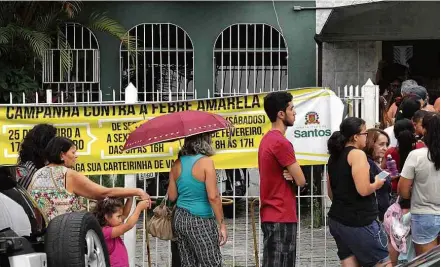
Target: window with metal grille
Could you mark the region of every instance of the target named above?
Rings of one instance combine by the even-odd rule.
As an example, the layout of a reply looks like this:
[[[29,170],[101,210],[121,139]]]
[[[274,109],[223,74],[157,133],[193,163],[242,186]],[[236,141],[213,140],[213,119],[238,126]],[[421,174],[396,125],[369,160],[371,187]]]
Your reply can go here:
[[[214,50],[214,73],[213,84],[215,96],[231,95],[235,94],[256,93],[261,91],[284,90],[288,88],[288,51],[286,43],[280,32],[271,26],[264,24],[235,24],[224,30],[218,37],[215,43]]]
[[[180,27],[171,23],[155,24],[144,23],[136,26],[127,32],[128,46],[124,43],[121,43],[120,54],[120,79],[121,99],[123,99],[124,90],[131,82],[138,90],[138,101],[168,101],[193,98],[194,94],[194,83],[193,68],[194,64],[193,55],[193,45],[191,40],[187,33]]]
[[[54,97],[54,102],[86,102],[99,100],[100,81],[99,60],[99,48],[97,39],[91,30],[77,23],[67,23],[62,28],[62,32],[64,36],[58,36],[54,48],[45,51],[43,59],[43,85],[44,89],[52,89]],[[64,69],[62,57],[71,59],[66,61],[70,63],[70,67]]]

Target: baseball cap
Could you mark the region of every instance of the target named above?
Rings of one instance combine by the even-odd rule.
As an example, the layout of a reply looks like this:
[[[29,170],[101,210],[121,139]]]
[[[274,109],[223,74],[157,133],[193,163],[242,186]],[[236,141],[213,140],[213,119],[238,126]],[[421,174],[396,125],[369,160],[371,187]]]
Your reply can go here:
[[[417,85],[417,86],[412,87],[410,90],[411,90],[411,94],[413,94],[422,99],[422,100],[426,100],[427,96],[427,91],[425,87]]]

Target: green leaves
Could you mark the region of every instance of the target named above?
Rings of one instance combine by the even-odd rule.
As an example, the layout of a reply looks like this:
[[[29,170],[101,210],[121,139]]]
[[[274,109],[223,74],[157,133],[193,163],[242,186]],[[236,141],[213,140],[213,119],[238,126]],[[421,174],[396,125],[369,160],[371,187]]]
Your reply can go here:
[[[7,27],[0,27],[0,44],[5,44],[9,43],[9,42],[12,38],[11,28],[10,25],[5,26]]]
[[[21,102],[23,101],[23,92],[25,95],[31,92],[36,92],[39,87],[38,83],[34,80],[31,77],[23,68],[18,69],[14,68],[10,68],[0,63],[0,101],[10,101],[11,94],[14,103]]]
[[[73,60],[71,48],[69,44],[66,40],[66,36],[60,28],[58,28],[58,33],[57,33],[59,41],[58,43],[60,50],[60,59],[62,68],[62,72],[64,73],[72,69],[73,64]]]
[[[72,19],[76,17],[81,11],[82,2],[80,1],[62,1],[62,9],[67,15],[69,19]]]
[[[130,50],[135,50],[136,44],[136,40],[133,38],[129,39],[128,36],[127,31],[120,23],[115,20],[110,18],[104,13],[95,12],[89,17],[89,21],[85,25],[91,29],[91,30],[95,30],[107,33],[119,39],[124,44],[122,45],[126,47]]]
[[[93,13],[89,18],[87,25],[89,28],[100,31],[108,33],[118,38],[118,39],[122,39],[125,33],[126,33],[126,29],[120,24],[116,21],[108,17],[107,17],[105,13]]]
[[[51,40],[50,36],[46,33],[23,27],[16,27],[14,32],[16,37],[25,41],[30,49],[32,50],[36,57],[37,58],[41,61],[43,57],[45,51],[50,48],[52,43]]]
[[[8,69],[8,74],[3,73],[0,79],[0,102],[6,98],[5,91],[21,93],[31,88],[36,90],[40,88],[35,84],[41,84],[43,60],[50,49],[56,49],[60,52],[55,53],[59,59],[53,59],[53,62],[60,62],[60,76],[72,69],[75,60],[70,43],[72,38],[66,39],[65,27],[66,23],[79,23],[91,29],[107,33],[122,41],[125,46],[134,50],[135,40],[128,40],[125,28],[119,23],[109,17],[104,13],[93,13],[84,21],[79,20],[83,5],[81,1],[7,1],[0,4],[0,64]],[[9,75],[17,75],[17,81]]]

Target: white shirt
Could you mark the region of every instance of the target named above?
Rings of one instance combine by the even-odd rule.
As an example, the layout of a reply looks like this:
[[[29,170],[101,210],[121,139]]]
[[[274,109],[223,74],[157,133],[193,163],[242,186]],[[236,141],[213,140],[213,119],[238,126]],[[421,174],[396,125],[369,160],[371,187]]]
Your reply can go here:
[[[389,147],[397,147],[397,139],[395,138],[394,131],[394,126],[390,126],[383,130],[388,134],[388,135],[390,139],[390,142]]]
[[[411,203],[411,214],[427,214],[440,215],[440,171],[435,169],[435,164],[428,159],[428,148],[420,148],[410,152],[405,162],[401,175],[404,179],[412,179],[413,181]]]

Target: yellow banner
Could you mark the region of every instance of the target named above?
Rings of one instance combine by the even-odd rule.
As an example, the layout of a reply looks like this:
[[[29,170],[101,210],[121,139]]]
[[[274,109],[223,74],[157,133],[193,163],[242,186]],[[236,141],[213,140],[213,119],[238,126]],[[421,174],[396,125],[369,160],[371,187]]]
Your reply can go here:
[[[180,141],[155,145],[123,152],[122,148],[131,130],[131,125],[168,113],[186,110],[197,110],[213,112],[221,115],[234,124],[235,128],[232,132],[220,131],[213,134],[213,145],[216,150],[215,160],[216,168],[221,169],[244,168],[257,168],[257,152],[262,136],[270,129],[271,125],[263,109],[263,99],[266,94],[254,94],[254,95],[161,103],[152,103],[131,105],[109,104],[98,104],[79,106],[70,106],[66,105],[50,106],[46,105],[6,106],[0,107],[0,124],[2,128],[0,139],[0,165],[7,165],[16,164],[20,144],[25,135],[37,123],[48,123],[56,126],[59,136],[67,137],[73,140],[77,146],[78,152],[78,161],[75,168],[82,173],[90,175],[103,174],[122,174],[156,172],[167,172],[176,158],[180,145]],[[313,91],[327,91],[320,88],[306,88],[299,90],[290,90],[296,99]],[[302,163],[313,164],[323,164],[323,161],[310,161]]]

